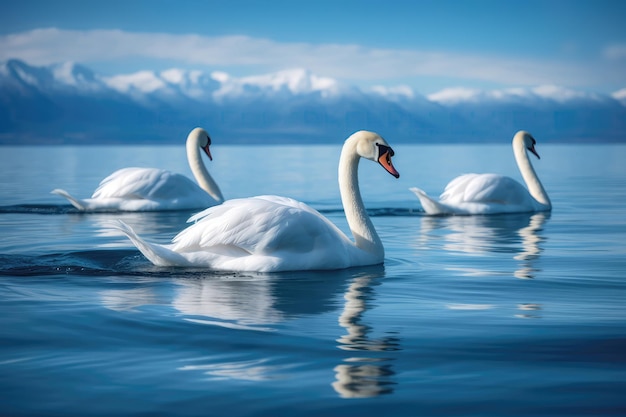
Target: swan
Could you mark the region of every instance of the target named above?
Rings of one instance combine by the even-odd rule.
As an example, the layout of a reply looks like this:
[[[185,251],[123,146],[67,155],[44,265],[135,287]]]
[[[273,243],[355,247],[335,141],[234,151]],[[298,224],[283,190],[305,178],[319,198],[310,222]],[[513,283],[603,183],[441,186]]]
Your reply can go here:
[[[158,266],[206,267],[215,270],[269,272],[305,270],[326,270],[378,264],[383,263],[384,257],[383,245],[363,205],[358,182],[358,166],[360,158],[376,161],[395,178],[400,177],[391,160],[394,152],[385,140],[374,132],[358,131],[346,139],[341,152],[338,171],[338,179],[341,198],[347,221],[354,238],[354,243],[330,221],[308,205],[287,197],[268,195],[229,200],[218,206],[209,208],[191,217],[187,222],[195,222],[175,236],[170,244],[149,243],[141,238],[125,223],[118,221],[114,226],[125,234],[149,261]]]
[[[202,160],[200,150],[201,148],[212,161],[210,150],[211,140],[207,132],[201,128],[195,128],[189,134],[186,141],[187,159],[198,185],[184,175],[165,170],[154,168],[140,168],[134,167],[124,168],[116,171],[101,181],[98,187],[89,199],[77,199],[64,190],[55,188],[51,193],[65,197],[73,206],[82,211],[146,211],[179,210],[210,207],[220,203],[224,200],[220,189],[208,172]]]
[[[439,200],[435,201],[422,190],[414,187],[410,189],[419,199],[426,213],[432,215],[455,214],[485,214],[550,211],[552,207],[550,200],[529,159],[527,150],[540,158],[535,148],[536,141],[532,135],[525,131],[518,131],[511,142],[517,164],[528,189],[510,177],[494,174],[466,174],[453,179],[446,187]]]

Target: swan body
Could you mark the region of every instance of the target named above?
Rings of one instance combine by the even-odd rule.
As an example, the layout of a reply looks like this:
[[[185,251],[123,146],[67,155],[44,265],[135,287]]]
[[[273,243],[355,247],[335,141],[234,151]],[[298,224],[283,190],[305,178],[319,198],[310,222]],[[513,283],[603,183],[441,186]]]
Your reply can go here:
[[[531,152],[539,158],[538,154],[535,149],[536,140],[527,131],[518,131],[514,137],[512,143],[515,159],[528,189],[512,178],[496,174],[464,174],[452,180],[446,187],[438,201],[428,196],[423,190],[414,187],[410,189],[419,199],[425,212],[430,215],[463,214],[467,215],[550,211],[552,206],[549,198],[530,162],[527,151]]]
[[[203,267],[215,270],[273,272],[279,271],[340,269],[349,267],[379,264],[384,261],[384,248],[365,210],[360,194],[358,183],[358,161],[362,157],[379,162],[386,170],[396,177],[400,176],[391,163],[392,150],[383,138],[373,132],[359,131],[348,138],[343,146],[339,166],[339,184],[343,207],[355,241],[350,240],[341,230],[317,211],[305,204],[289,198],[277,196],[261,196],[230,200],[220,205],[209,208],[191,217],[188,221],[194,223],[175,236],[170,244],[162,245],[148,242],[139,237],[129,226],[121,221],[117,226],[152,263],[159,266],[172,266]]]
[[[198,185],[184,175],[165,170],[154,168],[139,168],[133,167],[117,170],[101,181],[91,198],[85,199],[77,199],[64,190],[56,189],[51,192],[66,198],[73,206],[82,211],[145,211],[178,210],[210,207],[219,204],[224,200],[219,188],[206,169],[200,153],[201,149],[212,159],[209,149],[211,143],[210,138],[206,131],[200,128],[195,128],[189,134],[186,142],[187,156],[191,168]]]

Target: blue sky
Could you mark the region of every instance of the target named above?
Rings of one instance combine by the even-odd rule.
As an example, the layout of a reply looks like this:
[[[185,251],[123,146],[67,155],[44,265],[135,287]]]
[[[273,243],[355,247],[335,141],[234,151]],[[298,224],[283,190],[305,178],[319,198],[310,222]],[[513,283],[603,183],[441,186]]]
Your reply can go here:
[[[487,89],[544,85],[555,85],[582,90],[609,93],[626,87],[626,2],[596,0],[490,1],[373,1],[369,0],[265,1],[224,0],[219,2],[211,1],[33,1],[0,4],[0,61],[10,58],[20,58],[37,65],[66,61],[80,62],[105,75],[172,68],[226,71],[237,76],[254,75],[291,68],[306,68],[317,74],[361,86],[385,86],[408,85],[424,95],[448,87],[459,87]]]

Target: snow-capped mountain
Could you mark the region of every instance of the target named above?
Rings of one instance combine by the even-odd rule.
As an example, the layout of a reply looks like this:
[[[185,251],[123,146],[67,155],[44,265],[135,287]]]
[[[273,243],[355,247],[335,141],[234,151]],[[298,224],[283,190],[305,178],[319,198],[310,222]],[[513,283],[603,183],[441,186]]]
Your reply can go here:
[[[171,69],[162,72],[142,71],[136,73],[119,75],[103,78],[102,81],[110,88],[121,94],[127,95],[131,98],[140,103],[149,105],[152,100],[157,99],[168,101],[173,100],[184,100],[189,99],[201,101],[206,101],[210,100],[214,91],[220,87],[221,83],[209,75],[203,73],[199,71],[185,71],[177,69]]]
[[[395,142],[458,141],[508,141],[519,128],[529,130],[543,141],[626,141],[626,88],[609,95],[577,91],[556,86],[543,86],[485,91],[461,88],[448,88],[425,97],[407,86],[379,87],[363,90],[298,68],[257,76],[237,77],[218,71],[208,73],[175,69],[158,72],[148,71],[104,77],[79,64],[63,63],[46,67],[35,67],[16,59],[0,64],[0,143],[71,143],[130,142],[169,142],[181,140],[192,126],[203,126],[226,143],[245,142],[262,143],[316,141],[339,142],[355,130],[368,129],[377,131]]]
[[[146,96],[172,97],[180,96],[201,101],[208,101],[221,102],[225,100],[235,100],[264,98],[281,99],[305,95],[316,95],[327,98],[350,93],[352,88],[340,85],[336,80],[317,76],[309,71],[302,69],[285,70],[269,74],[237,78],[223,72],[217,71],[207,74],[197,71],[188,71],[177,69],[172,69],[161,72],[143,71],[131,74],[119,75],[101,79],[109,87],[123,94],[128,94],[142,102]]]
[[[70,91],[81,94],[82,93],[89,94],[102,91],[108,88],[90,69],[81,65],[70,62],[55,65],[48,67],[35,67],[18,60],[10,60],[0,65],[0,78],[2,88],[35,89],[43,92],[47,90],[56,92],[65,91]]]
[[[617,100],[622,103],[622,105],[626,106],[626,87],[615,92],[611,95],[615,100]]]

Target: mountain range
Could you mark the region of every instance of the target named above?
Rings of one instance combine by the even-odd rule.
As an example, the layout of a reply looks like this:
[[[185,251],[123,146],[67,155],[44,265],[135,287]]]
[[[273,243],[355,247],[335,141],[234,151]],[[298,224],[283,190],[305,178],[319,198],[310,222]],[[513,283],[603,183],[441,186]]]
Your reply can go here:
[[[103,76],[80,64],[68,62],[47,66],[35,66],[19,60],[10,60],[0,64],[0,144],[94,144],[117,143],[179,143],[194,126],[203,126],[222,143],[341,143],[350,133],[361,129],[374,130],[395,143],[421,143],[496,142],[509,141],[518,129],[528,130],[542,142],[626,142],[626,88],[610,94],[590,93],[553,86],[543,86],[485,91],[461,88],[449,88],[427,96],[422,95],[407,87],[361,89],[302,69],[287,70],[258,76],[236,77],[217,71],[209,73],[193,70],[142,71],[131,74]]]

